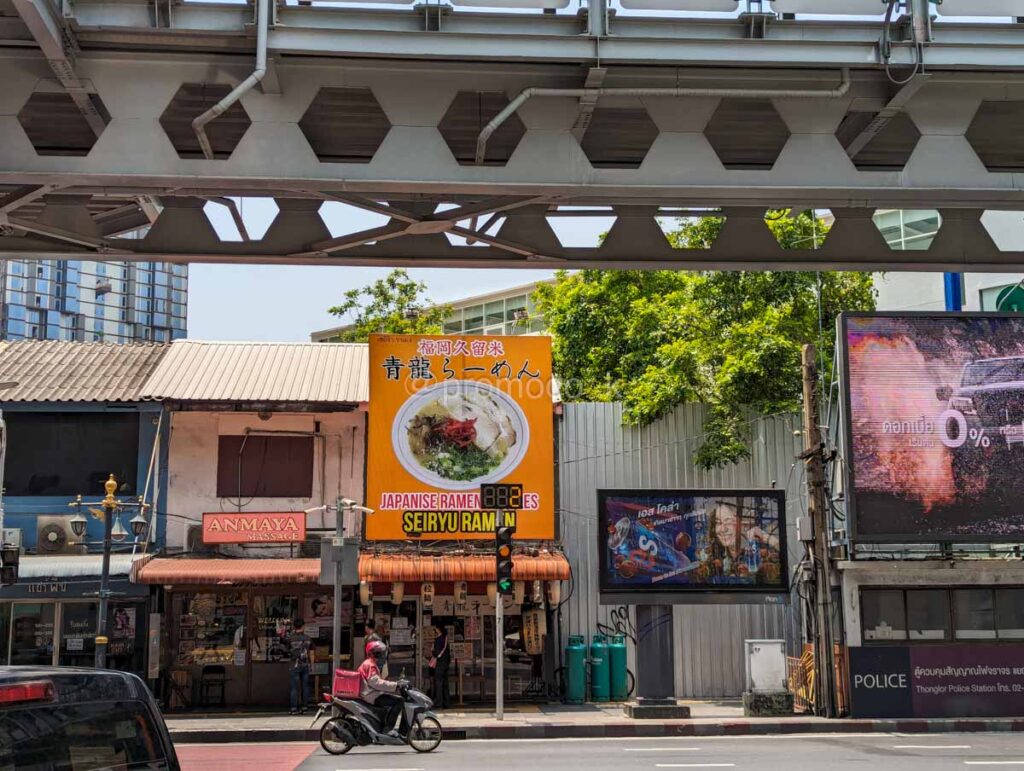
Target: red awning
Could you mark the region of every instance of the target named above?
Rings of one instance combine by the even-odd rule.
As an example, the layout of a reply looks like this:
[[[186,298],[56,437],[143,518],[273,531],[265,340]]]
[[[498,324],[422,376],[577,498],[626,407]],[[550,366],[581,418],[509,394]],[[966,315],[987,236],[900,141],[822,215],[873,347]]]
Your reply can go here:
[[[468,555],[422,556],[394,554],[369,555],[364,553],[360,558],[359,573],[363,580],[383,582],[390,581],[494,581],[496,577],[496,561],[493,555]],[[513,558],[513,578],[517,580],[568,580],[571,567],[562,553],[545,553],[535,556],[517,554]]]
[[[137,583],[174,585],[219,584],[229,585],[241,584],[318,583],[320,575],[320,559],[284,559],[278,558],[256,559],[234,559],[216,558],[204,559],[186,558],[182,559],[156,558],[149,561],[138,570],[133,579]]]

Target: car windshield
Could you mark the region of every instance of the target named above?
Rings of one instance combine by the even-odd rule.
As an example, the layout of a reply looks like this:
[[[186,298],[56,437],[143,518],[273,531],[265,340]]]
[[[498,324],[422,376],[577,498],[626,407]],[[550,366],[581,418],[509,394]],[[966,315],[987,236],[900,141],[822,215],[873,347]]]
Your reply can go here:
[[[975,362],[968,365],[963,373],[963,386],[977,386],[1004,383],[1024,380],[1024,358],[1015,358],[1011,359]]]
[[[6,708],[0,709],[0,746],[6,750],[0,753],[0,771],[130,771],[140,770],[155,771],[169,768],[162,737],[146,705],[139,701],[121,701]]]

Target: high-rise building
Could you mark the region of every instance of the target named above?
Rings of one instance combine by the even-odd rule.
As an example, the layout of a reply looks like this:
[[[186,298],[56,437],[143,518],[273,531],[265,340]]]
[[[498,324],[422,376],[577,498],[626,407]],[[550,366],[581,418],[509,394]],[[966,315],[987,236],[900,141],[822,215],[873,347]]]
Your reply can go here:
[[[122,343],[146,341],[168,342],[186,336],[188,265],[159,262],[128,262],[77,260],[48,260],[13,259],[0,261],[0,340],[40,339]]]

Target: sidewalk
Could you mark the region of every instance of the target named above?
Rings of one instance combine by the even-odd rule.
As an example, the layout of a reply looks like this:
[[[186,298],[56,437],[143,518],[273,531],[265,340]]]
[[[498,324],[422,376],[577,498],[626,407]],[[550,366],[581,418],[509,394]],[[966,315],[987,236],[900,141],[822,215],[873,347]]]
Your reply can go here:
[[[888,720],[846,719],[832,720],[803,715],[780,718],[745,718],[739,701],[684,701],[691,710],[691,718],[686,720],[630,720],[624,716],[620,705],[568,705],[514,706],[506,709],[504,721],[495,720],[493,710],[456,708],[439,713],[448,740],[471,739],[530,739],[748,735],[826,733],[887,733],[1024,732],[1024,719],[910,719]],[[311,728],[313,713],[301,717],[276,714],[208,714],[168,715],[166,720],[174,741],[181,744],[189,743],[317,741],[322,721]]]

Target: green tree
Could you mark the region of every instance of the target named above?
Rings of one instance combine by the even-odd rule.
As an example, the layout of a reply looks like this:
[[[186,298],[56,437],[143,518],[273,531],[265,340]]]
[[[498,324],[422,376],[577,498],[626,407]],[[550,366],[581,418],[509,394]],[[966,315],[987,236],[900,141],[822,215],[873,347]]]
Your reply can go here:
[[[623,401],[626,421],[639,425],[648,424],[684,402],[702,402],[710,407],[696,461],[703,468],[720,467],[747,457],[747,426],[751,414],[774,414],[798,409],[801,393],[800,351],[804,343],[817,343],[824,359],[823,375],[829,376],[834,349],[835,318],[843,310],[874,310],[875,296],[871,274],[831,272],[742,272],[610,271],[588,270],[572,274],[561,272],[553,284],[539,287],[535,296],[553,337],[554,366],[566,401]],[[810,212],[798,215],[785,211],[769,213],[768,225],[784,248],[818,248],[828,233],[828,224]],[[667,236],[676,248],[708,248],[725,221],[713,215],[683,221]]]
[[[353,316],[350,327],[341,333],[340,342],[366,342],[372,333],[411,334],[441,334],[443,321],[450,315],[450,307],[443,305],[434,305],[424,296],[426,284],[411,279],[405,270],[397,269],[392,271],[384,278],[364,287],[347,291],[342,304],[327,309],[331,314],[340,317]]]

